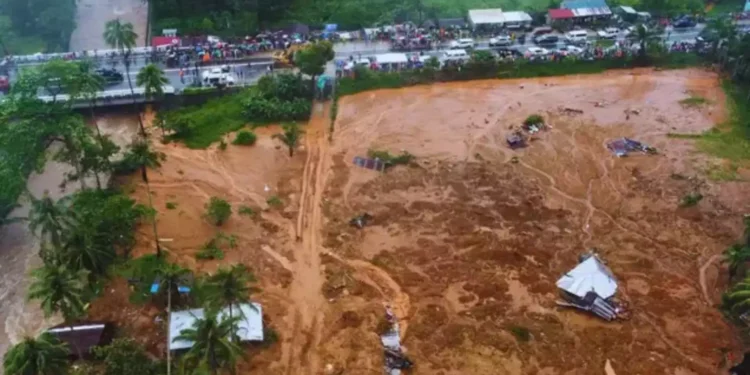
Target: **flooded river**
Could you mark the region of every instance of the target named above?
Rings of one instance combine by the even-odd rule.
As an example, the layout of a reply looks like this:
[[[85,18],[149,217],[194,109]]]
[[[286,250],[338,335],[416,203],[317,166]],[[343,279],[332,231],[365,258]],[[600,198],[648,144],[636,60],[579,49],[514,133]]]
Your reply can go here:
[[[2,325],[0,332],[0,353],[5,353],[10,345],[19,341],[25,336],[34,336],[44,329],[62,321],[58,316],[45,320],[37,302],[27,302],[28,272],[42,263],[37,255],[39,242],[29,231],[26,222],[22,221],[0,228],[0,301],[0,321]],[[57,199],[74,192],[79,188],[79,184],[68,184],[64,190],[60,188],[64,175],[72,169],[71,166],[53,161],[48,161],[42,173],[33,173],[28,179],[28,189],[34,196],[41,197],[46,190],[53,198]],[[96,118],[102,133],[111,136],[113,141],[122,147],[130,143],[138,128],[137,119],[133,113],[124,111],[110,113]],[[9,217],[27,217],[30,203],[22,199],[19,207]],[[93,186],[93,179],[88,185]]]

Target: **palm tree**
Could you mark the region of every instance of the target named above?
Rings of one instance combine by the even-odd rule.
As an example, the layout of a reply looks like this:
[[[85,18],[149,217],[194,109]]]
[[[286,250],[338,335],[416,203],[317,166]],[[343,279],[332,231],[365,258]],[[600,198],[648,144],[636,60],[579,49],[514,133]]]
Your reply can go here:
[[[282,125],[283,133],[279,134],[275,134],[273,137],[281,140],[288,147],[289,151],[289,156],[292,157],[295,149],[303,132],[296,123],[291,123]]]
[[[35,339],[28,337],[8,350],[4,356],[3,363],[4,373],[7,375],[58,375],[67,373],[69,365],[68,360],[69,350],[67,346],[54,336],[48,333],[44,333]]]
[[[108,246],[102,246],[95,238],[97,235],[94,228],[90,228],[83,225],[77,225],[69,234],[63,247],[58,249],[59,259],[70,269],[75,271],[80,270],[84,270],[88,272],[93,276],[105,275],[109,266],[114,262],[117,257],[114,247]]]
[[[41,307],[47,317],[59,312],[63,315],[64,320],[68,322],[83,315],[86,302],[86,290],[87,286],[86,282],[87,272],[84,270],[73,271],[64,264],[49,264],[32,271],[33,280],[29,290],[28,299],[33,300],[37,299],[41,301]]]
[[[213,290],[211,294],[212,301],[217,309],[229,305],[229,318],[233,317],[233,306],[243,304],[250,303],[250,295],[256,290],[249,285],[257,281],[254,276],[243,264],[235,264],[229,269],[221,267],[214,275],[209,277],[208,282]],[[254,305],[250,304],[254,309]]]
[[[166,77],[164,71],[154,64],[149,64],[140,70],[136,77],[136,82],[137,86],[144,86],[144,94],[146,98],[151,98],[163,96],[164,94],[163,86],[167,84],[169,81]]]
[[[61,199],[56,202],[49,196],[49,192],[45,191],[42,198],[38,199],[29,194],[31,202],[31,207],[28,218],[29,222],[29,228],[35,235],[38,229],[40,231],[39,235],[42,241],[50,241],[53,246],[58,247],[62,245],[62,231],[70,226],[71,222],[71,218],[68,212],[67,200]]]
[[[731,309],[736,312],[743,312],[750,308],[750,278],[745,278],[744,280],[734,285],[730,291],[725,295]]]
[[[218,319],[218,311],[214,309],[206,309],[205,317],[195,321],[192,327],[182,331],[173,341],[188,341],[194,343],[185,355],[185,359],[191,363],[193,367],[207,367],[212,375],[217,375],[221,369],[228,368],[232,374],[237,360],[242,354],[242,350],[238,344],[238,338],[233,334],[236,332],[239,319],[238,317]]]
[[[112,48],[120,50],[123,57],[123,62],[125,67],[128,84],[130,89],[134,107],[137,109],[137,102],[135,98],[134,90],[130,76],[130,56],[132,48],[135,46],[138,35],[133,29],[132,23],[122,23],[119,18],[107,22],[105,26],[104,37],[106,43]],[[140,112],[138,116],[141,135],[144,139],[147,137]]]
[[[730,282],[735,277],[740,266],[745,264],[750,258],[750,248],[746,247],[741,244],[735,244],[725,250],[724,253],[725,256],[724,261],[728,264],[729,278]]]
[[[159,286],[157,296],[162,298],[166,297],[167,301],[167,310],[171,312],[172,299],[177,298],[178,305],[180,302],[179,286],[187,283],[187,279],[192,275],[191,271],[176,264],[165,262],[158,269],[157,274],[159,278],[158,282]]]
[[[161,162],[164,158],[164,154],[156,151],[152,151],[148,142],[143,140],[137,140],[132,143],[128,152],[124,158],[124,162],[131,166],[137,166],[141,171],[142,180],[147,183],[149,182],[147,173],[147,169],[150,168],[155,169],[161,167]]]
[[[104,81],[103,77],[93,71],[94,67],[93,63],[87,60],[85,60],[78,63],[79,67],[79,71],[74,80],[74,90],[77,92],[89,101],[90,114],[99,138],[101,139],[101,133],[96,120],[95,111],[97,97],[97,93],[103,90],[104,86]]]

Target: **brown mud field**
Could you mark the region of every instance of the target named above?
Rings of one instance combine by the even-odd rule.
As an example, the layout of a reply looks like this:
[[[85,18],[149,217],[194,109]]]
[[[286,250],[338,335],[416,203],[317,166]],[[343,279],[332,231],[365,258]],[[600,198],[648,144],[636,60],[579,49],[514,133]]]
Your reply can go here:
[[[267,348],[252,348],[239,374],[381,374],[383,359],[376,328],[388,303],[401,321],[402,342],[415,365],[412,374],[529,374],[550,375],[603,374],[607,360],[617,374],[719,374],[724,352],[740,353],[736,331],[716,309],[727,278],[719,254],[741,234],[741,214],[750,211],[744,199],[749,189],[739,182],[711,182],[705,176],[705,168],[716,161],[695,152],[692,142],[668,138],[667,133],[694,133],[709,129],[726,116],[717,76],[700,70],[663,71],[633,70],[578,77],[466,82],[369,92],[343,98],[330,142],[328,108],[318,103],[299,150],[292,159],[273,135],[278,127],[258,129],[258,143],[251,147],[230,145],[227,149],[189,150],[178,144],[155,145],[168,156],[163,167],[150,173],[160,237],[172,260],[201,272],[213,272],[219,264],[244,263],[254,270],[262,290],[254,297],[263,304],[266,323],[279,333],[279,342]],[[556,279],[576,265],[579,254],[595,247],[619,280],[618,297],[628,303],[633,314],[630,320],[607,323],[582,312],[557,307]],[[164,350],[164,323],[156,323],[156,307],[128,305],[125,282],[115,282],[89,312],[96,319],[114,319],[158,354]],[[203,220],[204,205],[212,195],[229,200],[235,213],[220,231],[237,236],[238,245],[220,261],[198,261],[193,255],[220,230]],[[352,157],[366,155],[368,148],[415,154],[415,162],[381,173],[353,166]],[[534,135],[525,149],[510,150],[505,137],[530,114],[540,113],[551,128]],[[658,154],[616,158],[605,148],[606,141],[625,136],[656,146]],[[154,251],[154,239],[148,226],[141,227],[136,255]],[[678,101],[698,93],[713,103],[702,108],[684,108]],[[375,217],[363,230],[351,226],[348,219],[366,211]],[[680,198],[691,192],[701,192],[705,198],[695,207],[680,207]],[[145,187],[135,177],[127,183],[136,198],[146,203]],[[257,216],[237,215],[239,205],[253,207]],[[277,195],[284,205],[270,208],[266,201]],[[528,340],[518,339],[512,332],[526,329],[530,334]],[[176,202],[176,209],[165,209],[167,202]]]

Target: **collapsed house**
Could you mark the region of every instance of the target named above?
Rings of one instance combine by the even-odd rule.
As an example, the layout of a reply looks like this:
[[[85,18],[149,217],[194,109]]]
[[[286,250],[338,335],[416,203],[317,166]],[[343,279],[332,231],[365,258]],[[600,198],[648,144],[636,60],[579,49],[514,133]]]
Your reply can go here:
[[[68,346],[70,350],[69,355],[70,359],[90,359],[94,358],[93,348],[108,345],[113,339],[115,335],[115,329],[114,325],[110,323],[89,322],[74,324],[61,324],[50,328],[47,332],[55,337]]]
[[[629,153],[634,152],[650,153],[651,154],[656,152],[656,150],[646,144],[627,138],[620,138],[607,143],[607,148],[615,155],[619,157],[623,157],[628,155]]]
[[[591,312],[608,321],[618,318],[624,311],[612,300],[617,290],[617,282],[611,271],[606,267],[596,254],[588,254],[578,265],[559,279],[556,284],[560,290],[565,301],[558,301],[559,306],[572,307]]]
[[[400,375],[402,370],[411,368],[413,364],[406,356],[403,351],[400,341],[400,331],[398,321],[388,305],[386,308],[386,318],[389,324],[389,329],[381,334],[381,341],[384,351],[384,371],[386,375]]]

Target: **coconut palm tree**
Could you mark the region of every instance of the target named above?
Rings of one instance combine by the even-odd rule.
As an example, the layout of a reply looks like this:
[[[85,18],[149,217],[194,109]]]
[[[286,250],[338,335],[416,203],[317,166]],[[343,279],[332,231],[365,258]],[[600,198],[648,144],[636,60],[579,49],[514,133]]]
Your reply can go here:
[[[138,35],[133,29],[132,23],[122,23],[119,18],[107,22],[105,26],[104,37],[106,43],[112,48],[120,50],[123,57],[123,61],[134,107],[137,109],[137,102],[135,98],[134,90],[130,76],[130,57],[132,48],[135,46]],[[144,139],[147,137],[140,113],[138,117],[141,135]]]
[[[190,270],[173,263],[164,262],[157,271],[159,288],[155,297],[166,298],[167,302],[167,310],[170,312],[172,303],[175,298],[178,305],[180,303],[179,285],[185,285],[192,274]]]
[[[725,295],[730,307],[733,312],[741,313],[750,309],[750,277],[749,277],[734,285],[730,291]]]
[[[163,96],[164,92],[163,86],[170,82],[167,79],[163,70],[154,64],[149,64],[140,70],[136,77],[136,85],[144,87],[144,94],[146,98],[151,98]]]
[[[276,134],[272,137],[279,139],[288,147],[289,151],[289,156],[292,157],[295,149],[301,137],[304,133],[295,122],[282,125],[283,133]]]
[[[43,197],[38,199],[29,194],[31,202],[31,206],[28,219],[31,232],[35,234],[39,231],[39,236],[44,242],[49,241],[54,247],[60,247],[62,243],[63,231],[71,225],[71,217],[68,212],[68,207],[66,198],[55,201],[49,196],[49,192],[45,191]]]
[[[86,302],[86,285],[87,271],[83,270],[74,271],[63,264],[49,264],[32,271],[32,282],[29,289],[28,300],[41,300],[41,307],[47,317],[58,312],[62,314],[65,321],[69,322],[83,315]]]
[[[250,303],[250,295],[256,290],[249,284],[257,282],[254,276],[243,264],[236,264],[229,268],[221,268],[213,275],[209,277],[208,282],[212,289],[212,292],[209,297],[216,308],[222,308],[229,305],[229,318],[233,317],[233,306],[243,304]],[[250,304],[254,309],[254,305]]]
[[[192,327],[181,331],[180,335],[176,337],[174,341],[189,341],[194,343],[185,355],[185,359],[191,363],[192,367],[207,367],[212,375],[218,375],[222,369],[227,369],[233,374],[237,359],[242,355],[242,350],[238,344],[238,339],[233,333],[237,331],[238,317],[218,319],[218,310],[211,308],[206,310],[204,318],[196,320]]]
[[[114,247],[110,246],[103,246],[94,238],[98,235],[95,228],[91,228],[83,225],[78,225],[70,231],[62,248],[56,249],[56,253],[65,266],[74,271],[80,270],[84,270],[88,272],[93,276],[105,275],[110,265],[114,262],[117,257]]]
[[[148,168],[155,169],[161,167],[161,161],[164,160],[164,154],[152,150],[149,142],[142,140],[137,140],[132,143],[128,152],[125,156],[123,162],[129,166],[138,168],[141,172],[141,176],[144,182],[149,183],[147,172]]]
[[[52,335],[48,333],[44,333],[35,339],[28,337],[8,350],[4,356],[3,361],[4,374],[9,375],[58,375],[67,373],[69,365],[68,360],[69,351],[68,346]]]
[[[104,86],[104,78],[94,72],[94,65],[91,61],[85,60],[78,63],[79,69],[74,81],[73,88],[75,92],[89,101],[89,106],[90,114],[96,130],[98,138],[101,139],[102,135],[95,115],[95,110],[97,99],[97,93],[103,90]]]
[[[741,244],[735,244],[725,250],[724,253],[725,256],[724,261],[728,264],[729,278],[730,282],[735,277],[740,266],[745,264],[750,258],[750,248]]]

